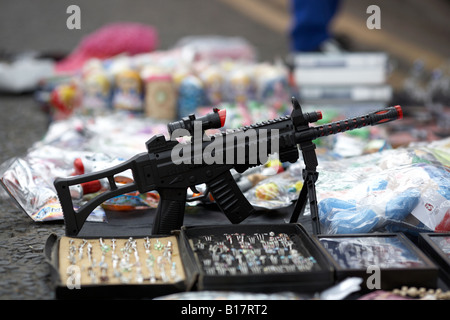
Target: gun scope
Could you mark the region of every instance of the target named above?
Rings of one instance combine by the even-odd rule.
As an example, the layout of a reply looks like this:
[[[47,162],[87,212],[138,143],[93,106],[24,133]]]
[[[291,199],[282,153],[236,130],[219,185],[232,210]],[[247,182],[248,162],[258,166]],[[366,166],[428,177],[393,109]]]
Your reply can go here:
[[[203,131],[210,129],[215,129],[223,127],[225,123],[226,117],[226,109],[221,110],[217,108],[213,108],[213,112],[209,113],[204,116],[198,118],[193,114],[191,114],[187,117],[185,117],[180,120],[172,122],[167,125],[170,136],[176,129],[185,129],[189,131],[191,135],[193,135],[194,125],[194,121],[200,121],[202,126]]]

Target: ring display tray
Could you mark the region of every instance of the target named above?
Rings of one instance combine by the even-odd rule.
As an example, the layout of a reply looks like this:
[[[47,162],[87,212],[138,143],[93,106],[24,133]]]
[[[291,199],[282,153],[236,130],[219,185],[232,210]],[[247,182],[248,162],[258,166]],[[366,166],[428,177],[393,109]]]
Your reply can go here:
[[[59,237],[52,235],[46,240],[45,253],[48,262],[52,268],[52,275],[55,285],[56,298],[106,298],[110,297],[119,298],[150,298],[186,290],[186,277],[178,246],[178,240],[176,236],[155,236],[142,238],[97,238],[89,237],[83,238]]]
[[[366,284],[374,273],[373,265],[379,268],[381,290],[390,290],[404,286],[436,288],[440,271],[449,271],[450,234],[420,234],[419,245],[423,252],[401,233],[329,235],[311,235],[298,223],[283,224],[252,224],[185,226],[169,235],[100,237],[75,237],[50,235],[46,243],[44,253],[51,269],[57,299],[72,298],[152,298],[185,291],[205,290],[253,292],[280,292],[289,291],[303,293],[319,292],[348,277],[361,277]]]
[[[384,290],[391,290],[405,285],[412,286],[434,288],[436,287],[438,276],[438,269],[430,259],[423,253],[407,238],[402,234],[357,234],[335,235],[320,235],[315,237],[315,239],[327,256],[334,267],[336,280],[339,281],[349,277],[359,277],[363,278],[364,282],[375,280],[374,278],[369,279],[378,269],[380,275],[379,280],[380,288]]]
[[[419,233],[418,246],[439,266],[440,276],[447,285],[450,286],[450,233]]]
[[[333,284],[333,269],[323,254],[301,225],[297,224],[255,225],[247,224],[246,225],[183,227],[180,234],[180,246],[184,246],[186,255],[183,259],[190,260],[189,264],[194,267],[187,270],[188,277],[196,278],[197,290],[231,290],[255,292],[297,291],[304,292],[317,292],[329,287]]]

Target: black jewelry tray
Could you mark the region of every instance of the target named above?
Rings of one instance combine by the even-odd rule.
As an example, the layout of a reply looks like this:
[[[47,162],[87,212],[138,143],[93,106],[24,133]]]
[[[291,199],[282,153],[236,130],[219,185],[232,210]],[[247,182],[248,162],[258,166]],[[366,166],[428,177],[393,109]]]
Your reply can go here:
[[[63,239],[52,233],[47,239],[44,249],[44,254],[48,264],[50,265],[52,282],[54,286],[56,299],[104,299],[108,298],[121,299],[135,299],[150,298],[181,292],[188,290],[188,281],[186,277],[183,279],[177,279],[168,283],[161,283],[161,280],[151,284],[148,280],[143,283],[115,283],[106,284],[102,283],[88,284],[82,284],[78,287],[73,287],[72,282],[68,284],[66,279],[60,270],[60,244]],[[84,237],[82,238],[91,241],[99,241],[99,237]],[[153,241],[164,236],[148,236]],[[181,261],[182,273],[186,274],[183,261]],[[123,240],[127,237],[114,237],[118,240]],[[145,262],[142,260],[143,268],[145,268]],[[178,236],[174,236],[177,241],[178,249]],[[112,239],[104,237],[105,241]]]
[[[377,289],[390,290],[404,286],[411,286],[431,288],[436,288],[438,276],[438,267],[410,241],[407,237],[400,233],[373,233],[369,234],[318,235],[313,238],[334,267],[336,282],[349,277],[358,277],[363,278],[362,291]],[[379,270],[379,281],[380,289],[371,287],[377,284],[374,277]]]
[[[429,256],[439,267],[439,274],[441,278],[446,284],[450,286],[450,233],[419,233],[418,244],[419,248]]]
[[[333,268],[315,243],[300,224],[280,224],[270,225],[242,224],[244,225],[182,227],[180,234],[180,247],[184,247],[184,254],[183,261],[192,267],[186,269],[188,278],[196,278],[196,290],[231,290],[249,292],[280,292],[284,291],[305,292],[318,292],[333,285]],[[273,238],[284,239],[286,234],[292,242],[290,248],[286,241],[277,248],[269,244],[272,236],[272,243],[276,243]],[[260,244],[265,241],[266,251]],[[225,247],[220,248],[222,241]],[[215,250],[214,245],[219,246]],[[242,240],[240,245],[238,240]]]

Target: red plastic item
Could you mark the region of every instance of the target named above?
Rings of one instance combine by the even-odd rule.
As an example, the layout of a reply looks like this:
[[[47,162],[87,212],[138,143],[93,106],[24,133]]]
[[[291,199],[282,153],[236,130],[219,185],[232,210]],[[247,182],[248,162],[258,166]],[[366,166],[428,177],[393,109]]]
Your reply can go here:
[[[321,120],[323,117],[323,115],[321,111],[316,111],[316,112],[318,116],[318,120]]]
[[[221,123],[221,127],[223,127],[225,125],[226,117],[226,109],[223,109],[218,111]]]
[[[397,105],[393,107],[397,110],[398,114],[398,119],[402,119],[403,117],[403,113],[402,109],[400,105]]]
[[[70,73],[79,70],[84,64],[88,60],[92,58],[105,59],[124,53],[131,55],[153,51],[157,48],[158,42],[158,37],[156,29],[147,25],[136,23],[113,23],[103,27],[83,38],[77,48],[65,59],[56,64],[55,68],[57,73]]]

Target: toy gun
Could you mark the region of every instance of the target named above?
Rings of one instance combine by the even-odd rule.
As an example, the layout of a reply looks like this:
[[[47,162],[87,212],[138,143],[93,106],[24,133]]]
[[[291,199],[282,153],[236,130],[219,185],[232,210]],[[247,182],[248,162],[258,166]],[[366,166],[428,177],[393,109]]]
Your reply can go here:
[[[400,106],[391,107],[361,116],[310,128],[310,124],[323,118],[321,112],[303,113],[300,105],[296,99],[292,98],[293,109],[291,115],[231,130],[223,131],[214,135],[207,136],[204,130],[223,127],[226,118],[225,110],[216,109],[211,113],[199,118],[193,115],[168,124],[168,129],[171,139],[167,140],[163,134],[156,135],[146,142],[147,152],[143,152],[116,166],[97,172],[66,178],[57,178],[54,183],[63,211],[67,235],[77,235],[89,214],[99,205],[108,199],[127,193],[137,191],[144,193],[154,190],[158,191],[160,198],[152,229],[152,234],[168,234],[173,230],[179,229],[183,224],[188,187],[196,193],[196,185],[206,184],[207,189],[220,209],[233,224],[240,223],[255,211],[253,207],[244,196],[230,172],[232,168],[241,173],[251,167],[264,164],[270,154],[277,153],[280,161],[293,163],[297,161],[301,149],[305,167],[303,171],[304,184],[294,208],[291,222],[295,222],[304,209],[309,194],[314,233],[321,233],[314,185],[318,175],[316,168],[318,164],[313,139],[371,125],[376,125],[402,118],[402,111]],[[88,201],[75,212],[70,192],[70,187],[100,179],[109,181],[109,189]],[[114,176],[131,169],[133,181],[123,185],[117,185]],[[180,136],[191,136],[191,141],[178,142]]]

